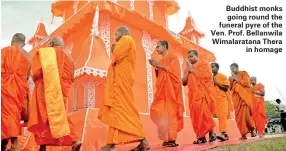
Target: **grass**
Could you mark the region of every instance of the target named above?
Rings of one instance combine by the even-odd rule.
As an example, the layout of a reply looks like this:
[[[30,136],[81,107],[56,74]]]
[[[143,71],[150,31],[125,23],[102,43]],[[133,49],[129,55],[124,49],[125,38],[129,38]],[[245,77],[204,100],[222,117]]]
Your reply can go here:
[[[275,138],[260,140],[253,142],[240,144],[234,145],[230,145],[222,146],[211,149],[208,150],[211,151],[285,151],[286,149],[286,137],[282,137],[278,138]]]

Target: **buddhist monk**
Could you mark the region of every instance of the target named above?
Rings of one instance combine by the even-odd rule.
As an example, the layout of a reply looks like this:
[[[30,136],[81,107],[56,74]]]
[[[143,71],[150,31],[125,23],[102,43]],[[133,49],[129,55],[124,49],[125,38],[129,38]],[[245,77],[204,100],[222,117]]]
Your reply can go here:
[[[212,63],[211,66],[212,66],[213,78],[214,83],[215,87],[215,92],[214,94],[216,102],[216,114],[218,118],[219,122],[219,130],[221,134],[220,136],[217,136],[218,139],[222,141],[230,140],[227,134],[228,122],[228,118],[230,118],[230,116],[231,108],[228,106],[231,106],[231,98],[229,89],[230,85],[230,83],[227,77],[221,73],[217,72],[219,71],[219,64],[217,63]]]
[[[231,86],[232,96],[232,100],[234,104],[235,116],[236,122],[242,137],[239,139],[247,139],[247,135],[250,131],[251,133],[251,137],[255,137],[256,135],[255,125],[253,120],[251,116],[252,114],[252,94],[251,89],[250,78],[247,72],[245,71],[239,71],[239,67],[238,64],[234,63],[230,65],[230,67],[232,74],[231,81],[232,79]]]
[[[24,102],[28,99],[28,94],[29,90],[28,85],[28,78],[30,74],[31,64],[31,59],[28,54],[23,48],[25,44],[25,36],[21,33],[17,33],[12,37],[11,46],[6,47],[1,49],[1,142],[2,142],[1,146],[1,150],[5,151],[9,140],[11,141],[11,147],[8,151],[19,151],[21,150],[18,145],[17,137],[21,134],[20,119],[21,121],[21,113],[23,106]]]
[[[81,143],[79,142],[72,124],[68,118],[66,112],[65,106],[70,88],[74,80],[74,65],[72,60],[70,56],[63,51],[64,43],[62,39],[58,37],[54,37],[51,41],[48,48],[40,48],[38,52],[32,57],[32,77],[35,83],[33,95],[31,101],[29,105],[29,112],[30,112],[28,124],[28,130],[34,134],[36,142],[40,147],[40,151],[45,151],[47,146],[72,146],[72,151],[76,151],[80,150]]]
[[[193,127],[196,134],[197,140],[192,143],[196,144],[207,143],[205,135],[209,132],[209,141],[212,142],[216,140],[216,135],[213,131],[213,129],[216,125],[213,117],[215,110],[214,87],[213,79],[212,74],[211,68],[209,63],[198,59],[198,53],[195,49],[188,52],[188,58],[189,62],[186,62],[187,69],[184,71],[184,75],[182,79],[183,86],[188,86],[189,91],[188,95],[189,97],[189,101],[190,115]]]
[[[266,123],[267,123],[266,111],[264,101],[265,90],[264,89],[264,85],[263,85],[260,83],[257,84],[257,78],[255,77],[251,77],[251,81],[252,87],[251,89],[253,94],[252,98],[253,102],[253,112],[252,116],[256,127],[256,129],[258,133],[260,138],[262,138],[264,134],[265,128]]]
[[[102,148],[101,151],[108,151],[115,150],[115,145],[122,144],[137,142],[141,143],[135,148],[132,150],[138,151],[149,150],[150,146],[145,138],[142,124],[140,120],[139,114],[137,110],[133,95],[132,88],[134,84],[134,70],[136,59],[136,48],[135,43],[132,37],[130,36],[128,28],[123,26],[118,28],[115,34],[115,38],[116,42],[112,55],[112,62],[108,70],[108,74],[107,76],[103,104],[100,108],[98,117],[101,121],[109,126],[107,145]]]
[[[181,81],[180,64],[177,56],[173,54],[168,52],[168,41],[159,41],[157,44],[156,50],[160,56],[161,54],[163,59],[159,63],[153,59],[149,60],[150,64],[157,69],[158,73],[156,84],[156,91],[152,105],[151,104],[150,115],[152,120],[157,126],[158,132],[158,136],[163,142],[162,146],[171,147],[179,146],[176,143],[177,133],[183,129],[183,117],[184,107],[182,94]]]

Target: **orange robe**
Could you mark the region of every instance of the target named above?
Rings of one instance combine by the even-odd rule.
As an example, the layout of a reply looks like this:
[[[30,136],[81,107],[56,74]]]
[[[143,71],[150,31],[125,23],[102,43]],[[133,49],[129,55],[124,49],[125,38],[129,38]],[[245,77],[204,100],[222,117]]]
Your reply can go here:
[[[29,73],[31,66],[31,62],[23,50],[16,46],[9,46],[1,49],[1,140],[21,135],[21,126],[20,128],[21,113],[24,102],[27,98],[29,90],[28,87],[28,81]]]
[[[264,102],[264,98],[265,97],[256,95],[253,92],[253,112],[252,116],[257,130],[259,134],[263,134],[265,129],[265,126],[267,122],[266,111]],[[257,91],[261,91],[265,88],[264,87],[261,83],[254,85],[254,90]]]
[[[251,116],[252,112],[251,113],[252,105],[252,93],[250,87],[250,78],[247,72],[243,71],[240,71],[237,76],[237,77],[240,81],[239,83],[237,82],[233,82],[231,87],[232,95],[232,99],[234,104],[235,116],[236,122],[242,136],[246,135],[248,133],[255,128],[255,126],[253,120]]]
[[[65,106],[68,94],[68,92],[73,81],[74,65],[70,58],[63,52],[61,48],[56,47],[54,48],[51,47],[49,48],[40,49],[32,58],[32,77],[34,81],[35,85],[33,94],[32,99],[29,105],[29,110],[30,114],[28,124],[28,130],[35,134],[35,139],[38,145],[53,145],[57,146],[62,145],[71,145],[73,141],[75,141],[78,139],[73,128],[72,124],[68,118],[66,113]]]
[[[145,137],[144,136],[143,127],[139,117],[139,114],[136,107],[132,90],[134,83],[134,68],[136,57],[136,47],[134,42],[131,36],[123,36],[116,44],[113,53],[113,59],[108,71],[106,82],[103,105],[100,108],[98,117],[101,121],[109,126],[108,138],[107,143],[110,144],[122,144],[129,143],[141,140]]]
[[[226,92],[222,90],[216,85],[215,86],[215,92],[214,94],[216,102],[216,114],[218,118],[219,122],[219,130],[222,134],[222,132],[227,132],[228,122],[228,118],[230,118],[230,113],[232,110],[232,103],[229,89],[227,92]],[[216,80],[218,84],[230,87],[230,83],[226,76],[220,73],[218,73],[215,77]]]
[[[188,78],[188,82],[189,94],[188,92],[189,100],[190,115],[192,122],[193,128],[195,132],[198,139],[204,137],[208,132],[212,132],[214,127],[216,126],[215,121],[214,123],[213,115],[215,111],[214,87],[213,79],[210,65],[207,62],[203,61],[199,61],[193,65],[194,69],[194,73],[190,73],[189,77]]]
[[[177,56],[169,54],[163,58],[159,63],[167,68],[166,70],[159,69],[158,68],[159,72],[156,83],[156,89],[157,87],[156,93],[154,97],[154,101],[151,106],[150,113],[151,118],[153,122],[157,125],[159,138],[160,139],[166,142],[172,141],[176,140],[177,136],[177,132],[183,129],[183,118],[184,106],[182,96],[181,80],[180,65]]]

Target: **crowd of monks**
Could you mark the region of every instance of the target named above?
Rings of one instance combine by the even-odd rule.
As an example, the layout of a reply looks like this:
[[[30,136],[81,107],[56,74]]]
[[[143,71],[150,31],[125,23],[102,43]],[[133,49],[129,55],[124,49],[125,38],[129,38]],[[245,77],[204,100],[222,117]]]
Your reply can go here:
[[[266,114],[264,104],[264,85],[256,83],[256,77],[250,78],[246,71],[240,71],[238,64],[234,63],[230,65],[232,76],[228,78],[219,71],[219,64],[199,60],[199,54],[195,49],[188,52],[188,60],[185,64],[185,70],[181,79],[180,64],[177,55],[169,53],[167,41],[162,40],[157,43],[156,52],[162,56],[161,60],[150,59],[149,63],[156,69],[156,91],[153,102],[150,108],[150,118],[158,127],[158,137],[162,142],[162,146],[169,147],[179,146],[176,142],[177,135],[184,127],[184,109],[182,85],[188,87],[189,108],[192,125],[197,139],[192,143],[199,144],[207,142],[206,135],[209,134],[208,142],[213,142],[217,140],[224,141],[230,140],[227,133],[230,114],[234,109],[236,122],[241,135],[241,139],[247,139],[247,134],[251,132],[251,137],[256,137],[257,131],[262,138],[266,122]],[[40,48],[34,56],[30,56],[23,48],[25,44],[25,35],[18,33],[12,37],[11,46],[6,47],[1,50],[1,106],[2,110],[1,119],[1,150],[5,150],[9,140],[11,145],[10,151],[20,151],[17,138],[21,133],[20,120],[28,122],[28,130],[34,134],[36,142],[40,147],[40,151],[45,151],[47,146],[72,146],[72,151],[79,151],[82,144],[77,137],[72,123],[67,116],[65,107],[69,90],[74,80],[74,66],[71,56],[63,51],[64,43],[62,39],[58,37],[53,38],[47,48]],[[139,151],[150,150],[150,146],[144,134],[143,127],[136,107],[132,90],[135,76],[134,71],[136,59],[136,45],[127,27],[123,26],[116,31],[115,36],[116,43],[112,47],[112,62],[109,67],[107,76],[103,103],[99,110],[98,117],[101,121],[109,126],[107,145],[99,150],[104,151],[114,151],[116,145],[136,142],[140,144],[131,151]],[[30,76],[34,80],[35,86],[31,97],[29,93],[28,80]],[[214,115],[218,116],[220,135],[216,135],[214,131],[215,126]]]

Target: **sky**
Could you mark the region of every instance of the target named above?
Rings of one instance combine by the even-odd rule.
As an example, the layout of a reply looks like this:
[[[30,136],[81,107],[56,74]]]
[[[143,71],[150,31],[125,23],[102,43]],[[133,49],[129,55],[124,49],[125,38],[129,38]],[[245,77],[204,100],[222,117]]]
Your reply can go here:
[[[268,100],[273,100],[280,97],[285,105],[286,103],[286,71],[284,66],[286,63],[286,41],[281,45],[259,45],[259,47],[279,47],[284,48],[284,52],[276,54],[268,52],[261,53],[259,52],[254,52],[250,53],[245,51],[245,45],[213,45],[211,30],[219,30],[219,22],[226,22],[227,15],[233,15],[240,14],[244,15],[255,14],[254,12],[226,12],[226,5],[235,6],[241,5],[252,6],[282,6],[283,0],[238,0],[222,0],[218,1],[208,0],[201,1],[195,0],[178,0],[180,7],[179,12],[169,17],[169,29],[179,33],[185,26],[185,21],[190,11],[198,30],[205,34],[204,38],[200,40],[200,45],[205,48],[214,53],[220,66],[220,72],[221,72],[228,76],[230,75],[229,65],[234,62],[238,63],[240,67],[240,70],[245,70],[252,76],[256,76],[261,83],[265,86],[266,96],[264,97]],[[55,30],[62,23],[62,19],[55,17],[53,24],[50,24],[52,17],[50,10],[52,1],[1,1],[1,48],[10,45],[10,40],[14,33],[21,32],[25,34],[28,39],[34,35],[38,23],[42,20],[46,26],[46,30],[48,34]],[[285,33],[286,9],[281,12],[277,12],[278,16],[280,13],[284,18],[283,22],[284,28],[280,31],[284,31],[283,37],[270,37],[274,39],[286,39]],[[242,37],[238,39],[253,38],[261,38],[259,37]],[[27,45],[24,49],[30,50],[31,46]],[[268,13],[272,14],[275,12],[264,12],[263,15]],[[263,23],[268,21],[253,21],[256,22]],[[223,37],[230,39],[231,37]],[[232,21],[235,22],[242,22],[240,21]]]

